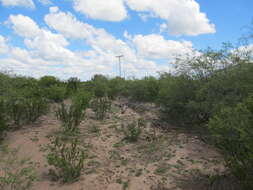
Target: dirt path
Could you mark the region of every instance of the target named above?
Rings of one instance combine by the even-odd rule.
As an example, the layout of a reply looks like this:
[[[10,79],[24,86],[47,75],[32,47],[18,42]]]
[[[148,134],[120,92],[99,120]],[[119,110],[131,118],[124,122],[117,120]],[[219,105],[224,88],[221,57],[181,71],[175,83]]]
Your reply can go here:
[[[191,174],[191,172],[196,171],[207,174],[211,174],[223,169],[219,154],[214,150],[201,142],[195,137],[178,133],[172,130],[166,133],[162,133],[159,129],[153,130],[149,121],[154,115],[151,110],[141,115],[128,107],[122,114],[119,107],[119,103],[115,103],[109,118],[104,121],[97,121],[93,119],[93,113],[88,111],[86,119],[80,126],[81,132],[79,138],[84,146],[88,149],[89,157],[85,163],[85,168],[79,181],[73,184],[65,185],[50,181],[48,174],[49,167],[47,164],[45,147],[50,141],[50,137],[54,135],[60,128],[60,124],[52,113],[45,116],[40,119],[37,124],[26,126],[22,129],[14,132],[9,133],[5,141],[11,148],[19,148],[18,157],[30,157],[32,161],[37,163],[37,169],[38,179],[31,189],[36,190],[119,190],[123,189],[136,190],[158,190],[159,184],[168,189],[175,190],[179,189],[177,179]],[[122,124],[133,121],[141,117],[147,123],[137,143],[127,143],[123,140],[123,135],[121,131]]]

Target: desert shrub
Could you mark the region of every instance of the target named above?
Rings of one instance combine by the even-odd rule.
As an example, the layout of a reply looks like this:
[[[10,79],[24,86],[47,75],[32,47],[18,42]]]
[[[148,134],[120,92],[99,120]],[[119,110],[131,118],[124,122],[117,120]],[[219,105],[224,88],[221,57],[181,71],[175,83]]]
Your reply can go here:
[[[196,99],[191,101],[191,104],[188,104],[189,108],[191,108],[195,114],[197,120],[201,122],[207,123],[210,117],[216,114],[222,109],[227,106],[231,107],[242,101],[247,97],[253,92],[253,87],[252,83],[253,77],[252,73],[253,71],[253,64],[248,64],[246,60],[240,60],[232,65],[228,65],[225,69],[215,71],[205,82],[198,82],[199,84],[196,93]]]
[[[68,183],[76,181],[79,177],[84,166],[84,161],[87,156],[84,151],[78,144],[78,140],[76,139],[72,140],[69,144],[63,142],[59,140],[61,139],[57,138],[53,140],[49,146],[50,153],[47,156],[47,160],[49,165],[54,167],[55,168],[50,170],[50,174],[57,180],[60,179],[64,182]]]
[[[102,98],[107,96],[108,92],[108,88],[106,84],[102,82],[98,81],[99,82],[95,82],[94,93],[95,97],[98,98]]]
[[[94,98],[91,102],[91,107],[96,114],[96,118],[99,120],[101,120],[105,119],[107,113],[111,108],[111,102],[108,97],[108,87],[105,82],[106,80],[106,78],[101,77],[103,76],[98,75],[97,77],[96,75],[94,80],[93,78],[94,88]]]
[[[38,118],[39,117],[47,112],[47,106],[48,104],[46,99],[41,96],[43,96],[42,94],[43,90],[39,87],[37,81],[33,79],[27,78],[21,78],[20,77],[21,81],[14,81],[13,91],[12,92],[8,97],[8,111],[11,119],[14,123],[16,126],[21,127],[23,124],[28,123],[35,122]]]
[[[9,111],[10,117],[13,121],[16,126],[19,127],[20,127],[25,123],[26,119],[26,112],[23,110],[26,110],[26,103],[24,98],[21,98],[17,97],[15,98],[11,98],[9,102]]]
[[[58,86],[54,85],[56,86],[51,86],[43,89],[43,93],[42,91],[43,97],[44,97],[53,102],[62,102],[66,97],[66,88],[63,86]]]
[[[79,79],[75,77],[72,77],[68,79],[67,83],[66,92],[68,96],[76,92],[80,86],[80,81]]]
[[[39,117],[47,113],[48,109],[48,103],[46,99],[44,98],[29,98],[31,99],[26,99],[25,104],[25,110],[23,110],[26,114],[26,119],[27,123],[31,123],[36,121]]]
[[[118,96],[121,96],[122,95],[124,90],[125,90],[125,80],[119,77],[115,77],[117,78],[114,78],[108,81],[108,96],[110,99],[114,99]]]
[[[10,98],[8,105],[8,108],[10,116],[14,123],[17,127],[21,127],[24,124],[31,123],[35,122],[38,118],[44,114],[46,114],[48,110],[48,103],[46,99],[42,98],[31,98],[17,97],[13,97],[15,98]]]
[[[73,104],[78,105],[84,110],[88,107],[90,102],[92,98],[92,94],[91,93],[84,90],[79,90],[72,96],[72,100]]]
[[[95,112],[96,116],[96,117],[98,120],[102,120],[105,119],[106,115],[111,109],[111,101],[106,97],[103,97],[99,98],[94,98],[96,99],[92,100],[91,105],[92,110]]]
[[[38,84],[38,82],[35,78],[22,76],[16,76],[12,78],[12,86],[18,89],[29,87],[30,87],[34,86]]]
[[[44,90],[41,91],[41,95],[51,101],[56,102],[61,102],[65,99],[66,93],[66,88],[62,82],[58,79],[52,76],[44,76],[43,78],[42,76],[38,82],[39,87]]]
[[[84,110],[83,110],[81,105],[73,104],[72,104],[69,106],[63,103],[62,103],[58,109],[56,113],[56,117],[61,121],[63,129],[63,132],[66,134],[72,134],[77,133],[79,129],[78,127],[83,119],[84,117]]]
[[[122,128],[125,137],[123,138],[126,140],[132,142],[136,142],[141,134],[142,131],[140,127],[139,122],[134,122],[127,125],[128,126],[123,127],[123,130]]]
[[[1,99],[0,100],[0,141],[2,138],[3,134],[6,129],[7,131],[8,125],[8,121],[7,110],[7,106],[5,100]]]
[[[11,77],[7,74],[9,73],[0,72],[0,95],[1,97],[6,96],[8,96],[9,92],[10,94],[11,88]]]
[[[56,77],[52,76],[44,76],[40,78],[38,82],[39,83],[39,87],[40,86],[43,88],[48,88],[53,86],[57,86],[60,85],[61,82]]]
[[[26,190],[31,189],[33,183],[36,179],[35,166],[29,159],[21,159],[17,158],[17,151],[16,149],[12,150],[7,147],[1,146],[0,149],[1,156],[0,163],[1,172],[0,173],[0,189],[5,190]]]
[[[105,76],[101,74],[95,74],[92,78],[91,80],[93,83],[96,82],[94,83],[98,82],[107,83],[108,82],[108,78]]]
[[[161,112],[163,117],[170,121],[174,121],[178,124],[183,124],[189,126],[194,126],[205,125],[211,117],[218,113],[221,109],[227,106],[234,106],[245,98],[251,93],[253,92],[253,85],[251,81],[253,80],[253,74],[252,76],[253,68],[252,62],[245,54],[247,53],[242,52],[238,54],[225,47],[224,49],[217,51],[209,49],[200,56],[193,57],[193,58],[181,61],[177,63],[178,67],[177,71],[177,75],[165,74],[160,75],[159,84],[159,91],[158,102],[161,107]]]
[[[179,124],[188,124],[193,122],[194,116],[192,110],[187,107],[190,101],[195,100],[195,92],[196,88],[194,80],[190,78],[190,77],[186,75],[176,76],[166,75],[162,75],[160,81],[161,85],[159,93],[158,101],[161,107],[161,115],[163,119],[168,120],[171,122],[175,122]]]
[[[253,135],[253,97],[252,97],[232,108],[223,108],[222,111],[212,118],[209,123],[209,128],[215,138],[216,145],[222,150],[227,165],[231,170],[234,175],[240,180],[245,189],[253,189],[253,143],[252,139]]]
[[[133,100],[143,102],[155,102],[157,98],[159,91],[159,83],[157,79],[153,77],[146,77],[138,81],[137,79],[130,81],[127,87],[128,89],[129,97]]]

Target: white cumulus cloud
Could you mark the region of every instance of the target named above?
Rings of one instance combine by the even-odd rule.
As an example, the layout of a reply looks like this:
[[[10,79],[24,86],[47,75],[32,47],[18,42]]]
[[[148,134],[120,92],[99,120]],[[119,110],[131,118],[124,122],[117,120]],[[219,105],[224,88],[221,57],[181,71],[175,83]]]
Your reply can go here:
[[[214,24],[210,23],[209,19],[205,13],[201,12],[199,4],[194,0],[105,0],[74,0],[74,9],[86,15],[91,18],[109,21],[121,21],[127,18],[127,7],[132,10],[138,12],[142,19],[146,21],[150,18],[157,17],[163,20],[164,22],[161,26],[162,29],[167,31],[173,35],[188,35],[193,36],[203,34],[212,33],[216,32]]]
[[[8,52],[8,46],[6,42],[6,39],[4,37],[0,35],[0,55],[3,55]]]
[[[143,57],[158,59],[174,59],[174,58],[193,54],[195,50],[193,48],[193,44],[189,41],[181,41],[183,42],[171,40],[166,40],[163,36],[156,34],[152,34],[150,35],[137,35],[135,36],[131,39],[135,46],[139,55]]]
[[[18,6],[30,8],[34,9],[35,7],[33,0],[0,0],[3,6]]]
[[[214,24],[210,24],[206,14],[200,11],[200,5],[194,0],[126,0],[127,5],[133,10],[137,11],[151,13],[153,17],[154,15],[166,21],[167,28],[170,34],[177,35],[196,35],[208,33],[215,33],[215,28]],[[164,23],[162,26],[164,27]]]
[[[49,12],[44,18],[45,22],[50,28],[42,28],[30,17],[22,15],[10,15],[7,22],[10,27],[15,33],[23,38],[25,47],[9,47],[8,56],[0,60],[0,68],[10,68],[19,74],[24,74],[37,77],[48,74],[51,74],[64,79],[74,76],[80,77],[82,79],[89,79],[93,75],[98,73],[113,76],[118,75],[118,63],[115,56],[124,54],[122,61],[123,69],[127,76],[134,76],[139,77],[147,75],[154,75],[159,71],[169,71],[173,69],[171,62],[177,55],[192,53],[194,50],[190,41],[180,41],[166,40],[163,36],[156,34],[131,36],[126,31],[124,39],[118,39],[104,29],[95,27],[79,20],[72,14],[68,12],[61,12],[58,7],[51,7]],[[84,51],[80,49],[73,51],[69,47],[74,40],[83,41],[86,47]],[[6,43],[3,37],[0,37],[0,45]],[[159,61],[163,61],[161,65]]]
[[[126,17],[127,19],[127,11],[124,5],[123,0],[74,0],[74,9],[86,15],[91,18],[96,19],[98,19],[110,21],[120,21],[125,19]]]
[[[53,29],[59,32],[68,38],[84,40],[92,49],[87,52],[83,52],[83,56],[91,58],[93,62],[97,64],[103,62],[108,66],[115,64],[115,56],[118,55],[124,54],[125,69],[134,73],[141,72],[142,70],[154,73],[162,68],[168,70],[169,66],[161,65],[155,63],[153,59],[167,59],[167,64],[179,56],[188,54],[189,55],[195,53],[192,43],[189,41],[179,41],[167,40],[162,36],[157,34],[147,35],[146,36],[140,35],[132,36],[125,32],[125,40],[115,38],[115,37],[103,29],[97,28],[89,24],[79,21],[70,13],[62,12],[58,10],[53,12],[51,8],[51,12],[43,18],[47,24]]]
[[[6,23],[12,26],[13,30],[19,35],[25,37],[35,37],[39,35],[40,31],[40,30],[36,23],[29,17],[20,14],[18,15],[10,15],[8,21]]]

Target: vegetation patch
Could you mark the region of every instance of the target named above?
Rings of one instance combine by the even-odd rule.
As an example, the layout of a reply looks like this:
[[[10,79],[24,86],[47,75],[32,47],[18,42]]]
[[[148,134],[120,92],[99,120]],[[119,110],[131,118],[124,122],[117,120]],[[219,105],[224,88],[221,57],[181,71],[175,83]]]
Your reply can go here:
[[[47,156],[47,160],[49,165],[54,167],[55,168],[50,170],[50,174],[53,178],[57,180],[59,179],[66,183],[74,182],[75,181],[80,177],[82,169],[84,168],[84,161],[87,157],[87,155],[83,148],[81,148],[78,144],[78,140],[76,139],[73,140],[69,143],[62,142],[59,138],[55,138],[48,147],[49,148],[49,152]]]

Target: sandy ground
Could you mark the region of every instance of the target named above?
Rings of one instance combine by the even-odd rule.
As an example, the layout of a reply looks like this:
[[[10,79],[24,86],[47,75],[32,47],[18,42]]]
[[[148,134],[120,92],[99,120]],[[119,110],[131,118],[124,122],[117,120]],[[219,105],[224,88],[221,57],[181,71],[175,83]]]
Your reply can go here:
[[[32,190],[119,190],[123,189],[136,190],[157,190],[168,189],[175,190],[180,189],[178,183],[178,178],[191,175],[191,172],[198,171],[205,174],[214,174],[224,170],[221,157],[215,150],[202,142],[196,137],[188,134],[180,133],[175,130],[170,130],[165,133],[159,129],[153,127],[152,121],[157,119],[156,110],[151,107],[138,113],[125,105],[122,112],[122,102],[114,102],[112,112],[105,121],[95,121],[93,111],[87,110],[86,119],[82,122],[80,127],[81,131],[79,138],[83,146],[87,147],[89,157],[85,162],[85,167],[79,180],[72,184],[62,184],[59,182],[53,182],[48,175],[49,167],[46,160],[47,152],[44,147],[50,142],[50,138],[56,134],[60,129],[60,123],[55,117],[53,112],[40,118],[38,122],[32,125],[26,126],[19,130],[8,134],[4,143],[8,145],[12,148],[19,148],[18,157],[30,157],[32,161],[36,163],[36,170],[38,175],[38,179],[34,184]],[[128,143],[122,140],[123,136],[121,128],[130,122],[136,121],[138,118],[142,118],[145,122],[140,139],[135,143]],[[99,128],[99,131],[91,131],[95,127]]]

